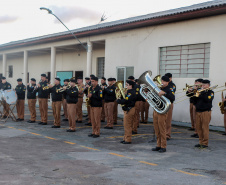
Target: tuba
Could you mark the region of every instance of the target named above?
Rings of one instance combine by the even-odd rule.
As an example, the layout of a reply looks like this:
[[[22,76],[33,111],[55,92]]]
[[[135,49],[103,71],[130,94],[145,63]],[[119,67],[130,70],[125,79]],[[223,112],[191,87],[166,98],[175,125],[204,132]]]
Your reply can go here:
[[[145,100],[146,98],[146,100],[155,111],[160,114],[164,114],[167,113],[171,106],[171,104],[170,100],[163,96],[159,97],[159,92],[161,91],[151,78],[152,72],[150,71],[145,71],[139,78],[139,83],[141,87],[140,89],[140,93]],[[146,93],[145,94],[145,89],[148,89],[148,92]]]

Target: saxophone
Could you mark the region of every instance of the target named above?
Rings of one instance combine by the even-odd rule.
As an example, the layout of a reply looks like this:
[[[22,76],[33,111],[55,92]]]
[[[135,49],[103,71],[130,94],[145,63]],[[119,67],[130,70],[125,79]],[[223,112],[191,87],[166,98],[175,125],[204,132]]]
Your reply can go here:
[[[88,96],[86,99],[86,106],[89,107],[91,102],[90,98]],[[88,94],[89,96],[90,92],[91,85],[88,89]]]
[[[220,102],[219,101],[218,105],[220,108],[221,113],[224,114],[225,112],[224,105],[224,101]],[[222,100],[224,98],[223,91],[222,92]]]

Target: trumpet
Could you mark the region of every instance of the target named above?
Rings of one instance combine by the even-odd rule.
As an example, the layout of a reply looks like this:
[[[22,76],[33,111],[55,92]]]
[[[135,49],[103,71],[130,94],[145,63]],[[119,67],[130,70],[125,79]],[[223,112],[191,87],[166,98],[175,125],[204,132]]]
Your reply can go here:
[[[41,88],[44,90],[46,90],[50,88],[50,86],[55,86],[55,84],[48,84],[48,85]]]
[[[61,92],[65,92],[64,91],[71,88],[72,87],[68,84],[66,87],[66,89],[63,88],[63,87],[59,89],[56,90],[57,93]]]

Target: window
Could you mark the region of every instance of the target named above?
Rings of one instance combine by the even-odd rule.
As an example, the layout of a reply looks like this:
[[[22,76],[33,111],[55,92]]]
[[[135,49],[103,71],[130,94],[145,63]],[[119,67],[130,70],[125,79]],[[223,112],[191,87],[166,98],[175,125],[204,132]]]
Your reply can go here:
[[[104,77],[105,62],[105,57],[100,57],[98,58],[97,59],[97,77],[100,78]]]
[[[11,78],[13,77],[13,66],[11,65],[9,66],[8,67],[8,77]]]
[[[134,67],[117,67],[117,81],[124,81],[124,85],[125,87],[125,83],[129,76],[134,76]]]
[[[160,62],[159,67],[160,75],[164,75],[166,73],[172,73],[173,77],[180,78],[204,78],[202,77],[208,78],[209,76],[210,53],[210,43],[203,43],[205,44],[200,44],[186,45],[176,46],[164,47],[160,48]]]

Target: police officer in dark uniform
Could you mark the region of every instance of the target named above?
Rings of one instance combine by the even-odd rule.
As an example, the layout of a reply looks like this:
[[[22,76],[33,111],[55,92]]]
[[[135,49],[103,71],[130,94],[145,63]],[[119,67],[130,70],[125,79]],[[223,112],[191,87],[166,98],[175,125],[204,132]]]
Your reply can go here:
[[[136,92],[134,88],[135,82],[131,81],[132,80],[127,80],[126,82],[127,92],[125,96],[125,99],[119,99],[118,98],[117,103],[122,105],[122,108],[124,112],[123,125],[124,123],[124,140],[120,142],[123,144],[131,144],[132,134],[133,121],[135,112],[136,93]]]
[[[226,135],[226,95],[222,100],[223,103],[224,101],[224,111],[225,109],[224,116],[224,124],[225,132],[221,135]]]
[[[195,103],[196,111],[196,124],[197,130],[199,137],[199,144],[195,145],[195,147],[207,148],[208,147],[209,135],[209,124],[211,120],[211,114],[212,102],[214,98],[214,93],[210,88],[209,90],[210,85],[210,81],[208,80],[203,80],[202,83],[202,88],[200,93],[198,90],[196,95],[198,96],[197,101],[196,105]]]
[[[114,121],[113,117],[114,109],[114,103],[116,99],[115,89],[116,89],[115,85],[113,83],[113,78],[108,78],[108,87],[106,88],[104,88],[104,93],[103,91],[104,96],[104,100],[105,104],[104,106],[106,119],[107,119],[107,125],[103,128],[108,129],[113,129]]]
[[[54,86],[50,85],[48,86],[50,87],[49,92],[51,93],[52,101],[52,107],[54,119],[54,126],[53,124],[52,128],[60,128],[61,117],[60,116],[62,100],[63,96],[62,97],[63,92],[61,91],[62,89],[62,85],[61,87],[60,80],[61,82],[60,78],[56,77],[55,80],[55,84]]]
[[[153,122],[154,126],[155,134],[157,137],[157,146],[151,150],[154,151],[158,151],[161,153],[166,152],[166,142],[167,144],[166,135],[166,124],[167,116],[168,112],[164,114],[160,114],[154,110],[153,115]],[[167,76],[162,76],[161,81],[162,85],[161,90],[159,93],[159,96],[164,96],[170,100],[171,104],[172,104],[175,99],[174,93],[173,89],[169,85],[170,80],[169,79]]]
[[[17,79],[18,84],[15,89],[17,96],[17,101],[16,105],[17,113],[18,118],[17,121],[23,121],[24,119],[24,114],[25,102],[25,98],[26,86],[22,83],[22,79],[20,78]]]
[[[39,108],[41,116],[41,122],[40,122],[37,124],[43,125],[47,125],[48,113],[48,102],[49,90],[48,88],[44,88],[48,86],[46,75],[47,74],[41,74],[41,80],[38,85],[38,94],[39,104]]]
[[[92,87],[90,89],[90,93],[89,91],[88,97],[90,98],[91,114],[92,132],[93,133],[87,136],[91,137],[96,138],[100,136],[101,117],[102,105],[103,91],[101,88],[98,84],[98,78],[96,77],[92,77],[91,80]]]
[[[114,125],[117,125],[118,111],[118,104],[116,100],[115,99],[114,106],[113,117],[114,121]],[[116,78],[112,78],[114,86],[117,87],[115,86],[116,82]]]
[[[105,122],[105,103],[104,99],[103,97],[102,103],[102,109],[101,118],[101,122]],[[100,87],[102,88],[103,92],[103,96],[104,98],[104,90],[107,86],[106,82],[106,78],[104,77],[101,78],[101,83]]]
[[[90,77],[86,77],[85,80],[85,88],[84,92],[87,98],[88,94],[88,90],[90,86],[91,88],[91,82]],[[91,106],[87,106],[87,114],[88,118],[86,119],[88,119],[88,123],[87,123],[84,125],[91,126],[92,126],[91,122],[90,107]]]
[[[66,92],[67,109],[68,113],[69,126],[69,130],[68,128],[67,132],[75,132],[76,130],[76,114],[78,98],[78,88],[76,86],[76,80],[72,79],[71,78],[70,83],[71,87],[69,88],[68,89],[65,85],[63,88]]]
[[[62,120],[64,121],[68,121],[67,107],[66,96],[66,91],[64,91],[63,94],[63,98],[62,102],[64,113],[62,116],[66,117]],[[70,80],[68,79],[64,79],[64,85],[62,85],[67,87],[69,83]]]
[[[0,90],[4,90],[2,91],[6,90],[11,89],[11,84],[7,82],[6,78],[4,77],[2,77],[2,82],[0,84]],[[6,104],[3,104],[3,118],[7,118],[7,117],[9,114],[9,106],[6,102]]]
[[[27,122],[30,123],[35,123],[36,119],[36,100],[37,102],[36,97],[37,90],[36,87],[36,79],[32,78],[31,77],[30,85],[28,82],[27,87],[27,93],[28,105],[31,117],[29,121]]]

